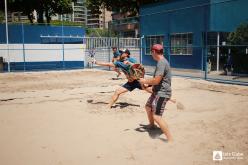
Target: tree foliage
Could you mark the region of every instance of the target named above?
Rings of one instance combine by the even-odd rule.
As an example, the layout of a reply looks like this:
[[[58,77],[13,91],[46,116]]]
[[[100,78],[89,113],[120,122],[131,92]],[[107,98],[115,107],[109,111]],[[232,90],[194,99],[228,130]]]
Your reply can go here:
[[[3,22],[4,18],[4,14],[0,9],[0,23]]]
[[[232,53],[234,72],[248,74],[248,56],[246,48],[247,50],[248,48],[248,23],[243,23],[233,32],[229,34],[228,38],[228,42],[232,45],[236,45],[231,47],[232,51]]]
[[[91,10],[92,13],[100,14],[101,12],[101,8],[105,8],[109,11],[113,11],[123,13],[130,13],[130,16],[133,16],[139,13],[140,4],[141,5],[158,2],[165,1],[167,0],[86,0],[87,7]]]
[[[3,11],[4,11],[4,6],[5,8],[4,1],[5,0],[0,0],[0,10]]]
[[[93,28],[95,29],[90,28],[86,28],[86,35],[90,37],[115,37],[117,36],[114,32],[109,29],[97,29]]]
[[[248,45],[248,23],[244,23],[242,24],[236,29],[237,30],[229,34],[231,35],[228,36],[228,40],[231,44],[240,45]]]
[[[51,18],[52,16],[56,14],[65,14],[70,13],[72,12],[72,8],[71,3],[77,0],[8,0],[8,11],[15,12],[21,12],[26,15],[27,15],[31,23],[33,23],[34,18],[33,11],[36,10],[38,14],[38,23],[44,23],[43,13],[45,16],[48,24],[49,22],[50,24]],[[0,10],[4,10],[4,0],[0,0]]]

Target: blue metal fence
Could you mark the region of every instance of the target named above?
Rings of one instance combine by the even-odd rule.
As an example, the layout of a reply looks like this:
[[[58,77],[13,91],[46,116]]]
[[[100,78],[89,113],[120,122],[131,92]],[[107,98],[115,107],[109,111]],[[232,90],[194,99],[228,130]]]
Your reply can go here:
[[[59,26],[41,25],[13,24],[8,24],[9,32],[8,34],[9,38],[9,43],[10,44],[6,45],[6,35],[5,24],[0,24],[0,56],[4,58],[4,70],[8,70],[8,64],[10,67],[10,71],[42,70],[59,69],[67,69],[84,68],[84,58],[83,39],[82,39],[85,35],[85,30],[80,27]],[[51,42],[51,38],[44,42],[42,35],[51,36],[56,36],[55,41]],[[80,40],[78,37],[81,36]]]

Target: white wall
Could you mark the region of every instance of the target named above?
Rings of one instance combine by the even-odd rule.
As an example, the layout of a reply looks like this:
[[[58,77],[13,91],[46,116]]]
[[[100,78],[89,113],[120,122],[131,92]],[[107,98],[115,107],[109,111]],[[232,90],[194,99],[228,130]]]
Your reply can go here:
[[[25,50],[23,53],[23,45],[21,44],[9,44],[9,52],[10,62],[22,62],[24,61],[23,54],[25,53],[25,57],[26,62],[34,62],[55,61],[63,61],[63,45],[61,44],[24,44]],[[65,44],[64,47],[64,60],[67,61],[85,61],[85,44]],[[7,49],[7,45],[5,44],[0,44],[0,56],[4,58],[7,63],[8,60]]]

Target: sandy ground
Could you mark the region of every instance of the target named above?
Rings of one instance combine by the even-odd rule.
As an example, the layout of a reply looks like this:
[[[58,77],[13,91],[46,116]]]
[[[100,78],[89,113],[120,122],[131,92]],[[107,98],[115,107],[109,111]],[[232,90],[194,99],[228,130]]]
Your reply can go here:
[[[116,80],[111,79],[116,76],[114,72],[91,70],[79,70],[75,71],[61,71],[0,74],[0,165],[80,165],[84,164],[97,165],[126,165],[130,164],[139,165],[161,164],[174,165],[206,165],[213,164],[248,165],[248,87],[213,83],[200,80],[196,80],[174,77],[172,83],[174,97],[183,104],[184,109],[178,109],[176,104],[169,102],[163,117],[168,123],[175,141],[170,144],[165,141],[165,137],[160,129],[150,130],[145,129],[144,125],[148,124],[144,108],[144,104],[149,96],[146,92],[137,90],[123,95],[110,111],[105,108],[114,90],[124,83],[126,79]],[[224,160],[219,162],[213,161],[213,151],[236,152],[243,154],[242,160]]]

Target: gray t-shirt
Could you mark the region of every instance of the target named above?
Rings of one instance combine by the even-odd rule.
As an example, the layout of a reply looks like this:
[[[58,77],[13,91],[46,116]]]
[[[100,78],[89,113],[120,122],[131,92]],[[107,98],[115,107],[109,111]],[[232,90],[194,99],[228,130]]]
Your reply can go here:
[[[157,95],[161,97],[170,98],[171,96],[172,91],[171,88],[171,73],[170,66],[167,60],[165,59],[163,59],[159,61],[158,60],[157,65],[153,77],[158,76],[163,76],[162,79],[158,85],[154,85],[153,88],[153,92]]]

